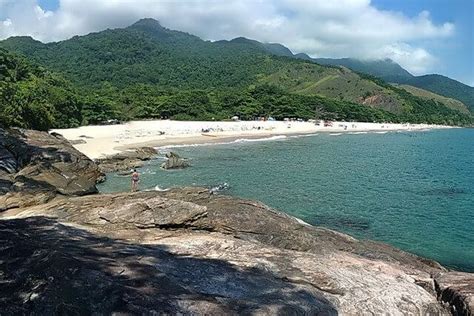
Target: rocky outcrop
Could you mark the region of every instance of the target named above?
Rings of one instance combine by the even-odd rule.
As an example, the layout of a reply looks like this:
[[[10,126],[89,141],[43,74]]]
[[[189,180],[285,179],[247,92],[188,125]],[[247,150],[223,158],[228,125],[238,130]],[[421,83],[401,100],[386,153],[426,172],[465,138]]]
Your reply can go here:
[[[398,113],[400,112],[400,107],[398,101],[397,103],[397,99],[390,95],[380,94],[375,94],[368,96],[364,97],[360,97],[357,101],[362,104],[365,105],[373,107],[378,107],[391,112]]]
[[[157,150],[152,147],[142,147],[134,149],[128,150],[108,157],[95,160],[101,170],[105,173],[118,172],[127,174],[131,173],[131,169],[142,167],[146,161],[150,160],[158,154]]]
[[[474,279],[473,274],[449,271],[433,261],[421,258],[381,243],[359,240],[331,230],[311,226],[297,219],[274,210],[258,202],[217,195],[207,189],[195,188],[174,189],[164,192],[147,192],[80,196],[96,192],[95,184],[102,173],[94,163],[76,150],[60,135],[21,130],[0,131],[0,216],[0,308],[2,315],[34,314],[190,314],[222,315],[245,314],[288,314],[359,315],[366,314],[415,315],[471,315],[473,308]],[[131,168],[130,161],[145,161],[157,154],[153,148],[131,151],[104,162],[116,171],[114,164]]]
[[[453,315],[474,315],[474,274],[453,271],[441,273],[435,276],[435,284],[439,300],[449,306]]]
[[[166,153],[166,156],[167,160],[161,164],[161,168],[166,169],[179,169],[186,168],[190,166],[188,159],[180,157],[179,155],[173,152],[168,152],[170,153]]]
[[[320,314],[337,315],[334,305],[322,296],[315,293],[308,285],[289,282],[258,266],[244,266],[227,261],[227,256],[221,259],[211,253],[221,247],[232,247],[233,239],[213,239],[211,235],[208,240],[197,240],[191,252],[198,249],[202,252],[207,244],[215,248],[201,254],[191,255],[185,248],[175,247],[171,244],[141,245],[95,236],[84,230],[45,218],[32,217],[20,220],[0,221],[0,254],[4,259],[0,264],[0,307],[3,315],[20,315],[24,314],[45,315],[71,314],[86,315],[174,315],[178,314],[191,315],[288,314]],[[185,242],[185,246],[192,246],[191,240],[177,238],[169,242]],[[225,242],[222,246],[215,242]]]
[[[0,128],[0,211],[12,208],[38,204],[48,201],[58,194],[69,196],[83,195],[97,192],[95,185],[100,173],[96,165],[84,155],[72,147],[68,141],[58,134],[50,134],[38,131],[15,129],[7,131]]]
[[[46,204],[2,213],[4,220],[0,220],[0,283],[0,308],[7,314],[35,313],[40,314],[79,312],[85,314],[95,313],[170,314],[287,314],[360,315],[364,314],[417,315],[447,315],[450,311],[436,300],[446,281],[437,278],[435,287],[434,275],[445,276],[451,273],[436,263],[379,243],[358,240],[334,231],[309,225],[257,202],[212,194],[206,189],[186,188],[160,192],[142,192],[56,199]]]

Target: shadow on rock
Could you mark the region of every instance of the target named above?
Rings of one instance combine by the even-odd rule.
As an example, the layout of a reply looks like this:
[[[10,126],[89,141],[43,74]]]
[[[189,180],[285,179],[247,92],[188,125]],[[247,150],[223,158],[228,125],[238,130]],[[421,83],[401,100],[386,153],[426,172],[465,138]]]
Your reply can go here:
[[[104,237],[98,237],[82,229],[61,224],[45,217],[33,217],[25,219],[0,220],[0,309],[3,315],[24,314],[93,314],[127,313],[140,314],[166,313],[233,314],[337,314],[333,305],[325,299],[277,278],[270,272],[256,268],[241,268],[222,260],[196,258],[191,256],[173,254],[163,245],[136,245]]]
[[[30,130],[16,129],[4,130],[0,128],[0,212],[10,209],[35,205],[47,202],[57,195],[72,196],[77,196],[97,193],[96,183],[101,174],[95,163],[78,151],[64,138],[58,134]]]

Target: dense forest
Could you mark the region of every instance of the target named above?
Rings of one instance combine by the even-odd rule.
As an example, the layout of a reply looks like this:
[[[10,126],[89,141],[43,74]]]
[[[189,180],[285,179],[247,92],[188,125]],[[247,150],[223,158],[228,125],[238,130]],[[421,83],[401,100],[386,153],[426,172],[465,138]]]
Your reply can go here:
[[[66,80],[59,75],[49,72],[42,68],[31,64],[24,59],[0,49],[0,124],[6,126],[15,126],[43,130],[53,127],[70,127],[79,126],[82,122],[82,102],[73,88]]]
[[[125,29],[108,30],[55,43],[44,44],[27,37],[16,37],[0,42],[0,72],[0,125],[18,126],[45,130],[56,127],[72,127],[84,124],[96,124],[110,119],[127,120],[138,118],[160,118],[212,120],[228,119],[236,114],[246,120],[261,116],[272,116],[278,119],[288,118],[405,122],[472,125],[472,116],[449,108],[440,102],[416,97],[404,90],[392,86],[379,79],[334,66],[321,66],[313,62],[282,56],[285,47],[277,44],[264,44],[243,38],[228,41],[208,42],[186,33],[165,29],[156,20],[144,19]]]
[[[288,93],[275,86],[264,84],[244,89],[211,90],[189,89],[159,89],[153,85],[136,84],[120,90],[107,84],[91,93],[79,92],[73,88],[72,84],[57,74],[48,71],[41,67],[33,65],[26,60],[0,49],[0,123],[5,126],[16,126],[44,130],[51,128],[74,127],[83,124],[94,124],[111,119],[126,120],[136,118],[157,118],[166,117],[183,120],[198,119],[202,120],[227,119],[235,114],[245,119],[252,119],[258,116],[272,116],[278,119],[289,117],[373,121],[397,120],[396,116],[386,111],[316,96],[306,96]]]

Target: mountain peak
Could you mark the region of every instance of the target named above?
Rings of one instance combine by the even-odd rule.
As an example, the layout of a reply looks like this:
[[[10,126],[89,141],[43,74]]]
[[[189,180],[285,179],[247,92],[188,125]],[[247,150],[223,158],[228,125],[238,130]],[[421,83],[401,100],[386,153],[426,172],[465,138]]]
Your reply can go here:
[[[130,26],[133,27],[152,27],[156,28],[157,27],[162,28],[162,27],[159,21],[153,18],[142,18]]]
[[[157,34],[162,33],[166,31],[166,28],[163,27],[158,20],[151,18],[144,18],[139,20],[130,26],[128,28],[142,31],[153,34]]]
[[[244,37],[237,37],[229,41],[232,43],[249,44],[260,44],[260,42]]]
[[[126,29],[140,32],[159,40],[166,40],[181,32],[176,31],[172,31],[162,26],[158,20],[151,18],[143,18],[133,24]]]
[[[267,51],[275,55],[279,56],[294,57],[294,55],[289,48],[279,43],[264,43],[263,45]]]
[[[30,36],[12,36],[7,39],[9,41],[20,41],[34,43],[41,43],[41,42],[37,40]]]

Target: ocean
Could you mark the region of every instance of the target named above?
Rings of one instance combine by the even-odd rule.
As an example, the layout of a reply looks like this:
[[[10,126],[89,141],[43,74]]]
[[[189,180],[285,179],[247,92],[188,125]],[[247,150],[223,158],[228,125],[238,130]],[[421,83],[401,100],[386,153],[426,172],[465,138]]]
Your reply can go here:
[[[141,169],[141,189],[160,190],[176,186],[204,186],[224,194],[259,200],[272,207],[295,216],[311,224],[331,228],[359,238],[384,242],[404,250],[435,260],[448,267],[464,271],[474,272],[474,129],[448,129],[411,132],[355,133],[323,133],[298,137],[284,136],[261,140],[239,140],[226,144],[185,146],[161,149],[165,151],[173,150],[182,156],[191,159],[192,167],[182,170],[165,171],[158,168],[164,158],[160,156]],[[101,192],[129,191],[130,178],[109,173],[107,181],[99,186]]]

